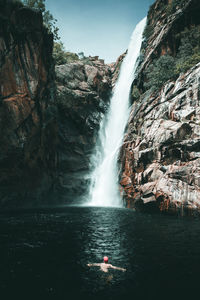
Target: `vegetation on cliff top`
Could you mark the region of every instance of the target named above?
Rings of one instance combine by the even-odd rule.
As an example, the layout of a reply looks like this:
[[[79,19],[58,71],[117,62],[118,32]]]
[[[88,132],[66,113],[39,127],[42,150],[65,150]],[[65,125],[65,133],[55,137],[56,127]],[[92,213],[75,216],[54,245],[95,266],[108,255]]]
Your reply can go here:
[[[45,4],[45,0],[21,0],[21,1],[25,6],[36,9],[40,10],[42,14],[44,26],[48,29],[49,33],[52,33],[54,38],[53,56],[56,64],[59,65],[67,63],[70,63],[79,59],[78,55],[65,50],[63,43],[60,40],[60,38],[58,34],[59,29],[56,25],[57,20],[52,15],[48,9],[47,11]]]
[[[174,33],[173,42],[177,47],[170,49],[169,45],[165,47],[164,52],[155,52],[149,65],[147,65],[142,74],[142,76],[139,80],[135,80],[132,90],[132,100],[135,101],[139,98],[142,93],[151,89],[154,92],[159,90],[169,80],[174,80],[182,73],[184,73],[199,62],[200,62],[200,26],[196,21],[196,25],[187,24],[182,32]],[[141,58],[138,67],[138,71],[144,59],[147,47],[149,47],[151,43],[150,39],[154,40],[154,33],[156,24],[158,23],[161,17],[166,23],[169,16],[175,13],[179,9],[183,8],[188,3],[188,0],[174,0],[170,1],[166,0],[167,1],[156,1],[149,9],[147,23],[143,35],[143,41],[141,51]],[[140,83],[142,78],[142,84]]]
[[[178,49],[177,55],[174,57],[168,54],[162,56],[157,59],[154,59],[145,72],[146,78],[147,80],[144,85],[145,89],[151,89],[155,91],[161,88],[165,82],[171,79],[174,79],[178,77],[180,73],[183,73],[196,64],[200,61],[200,25],[198,26],[194,26],[190,28],[187,28],[176,36],[177,39],[180,39],[180,45]]]
[[[53,34],[54,40],[59,40],[60,38],[58,34],[59,29],[56,25],[57,19],[56,20],[50,12],[50,11],[46,9],[45,2],[45,0],[21,0],[24,5],[29,7],[32,8],[38,9],[42,12],[43,20],[45,26],[51,34],[52,32]]]
[[[53,52],[53,56],[56,64],[59,65],[60,65],[73,62],[79,60],[79,58],[77,54],[71,52],[65,51],[65,50],[64,46],[62,42],[54,42]]]
[[[175,72],[174,59],[172,56],[168,55],[164,55],[153,61],[150,65],[145,72],[145,73],[147,80],[144,84],[145,89],[147,90],[151,88],[153,90],[157,90],[162,87],[163,84],[171,78],[174,77]]]

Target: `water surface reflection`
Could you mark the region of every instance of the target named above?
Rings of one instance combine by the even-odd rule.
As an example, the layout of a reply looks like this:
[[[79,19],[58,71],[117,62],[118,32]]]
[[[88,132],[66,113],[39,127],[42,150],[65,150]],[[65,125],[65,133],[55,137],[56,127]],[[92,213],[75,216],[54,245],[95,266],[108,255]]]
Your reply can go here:
[[[18,297],[24,299],[37,297],[41,299],[46,296],[55,299],[80,299],[84,296],[88,299],[156,299],[171,298],[182,299],[195,296],[198,291],[200,267],[200,225],[199,220],[137,213],[131,210],[118,208],[68,207],[61,211],[53,210],[25,212],[0,215],[0,255],[1,259],[0,278],[0,287],[1,295],[7,295],[3,299],[11,299]],[[97,267],[91,268],[87,267],[87,263],[101,262],[104,255],[109,256],[111,264],[128,269],[125,273],[115,270],[109,270],[109,273],[103,273]]]

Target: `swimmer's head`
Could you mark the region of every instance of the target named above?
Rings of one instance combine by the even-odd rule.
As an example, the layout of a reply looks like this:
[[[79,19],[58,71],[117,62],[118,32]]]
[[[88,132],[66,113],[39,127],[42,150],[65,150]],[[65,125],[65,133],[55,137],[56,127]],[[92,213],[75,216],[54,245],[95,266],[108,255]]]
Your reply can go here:
[[[103,258],[104,262],[104,263],[108,263],[108,257],[106,256]]]

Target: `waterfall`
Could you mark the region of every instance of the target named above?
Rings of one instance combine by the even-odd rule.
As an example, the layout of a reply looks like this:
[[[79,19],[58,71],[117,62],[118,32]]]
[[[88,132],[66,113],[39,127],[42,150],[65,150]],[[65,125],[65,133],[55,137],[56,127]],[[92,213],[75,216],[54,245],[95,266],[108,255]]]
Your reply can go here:
[[[120,73],[114,89],[113,96],[111,97],[109,110],[101,122],[97,144],[91,162],[94,167],[91,177],[92,177],[89,195],[89,205],[100,206],[117,206],[122,207],[123,203],[119,193],[118,174],[118,170],[117,161],[120,147],[122,143],[124,134],[125,127],[127,123],[130,111],[129,104],[129,99],[131,87],[134,77],[137,65],[137,59],[139,55],[142,41],[142,34],[147,21],[145,17],[136,27],[132,35],[127,54],[126,55],[121,66]]]

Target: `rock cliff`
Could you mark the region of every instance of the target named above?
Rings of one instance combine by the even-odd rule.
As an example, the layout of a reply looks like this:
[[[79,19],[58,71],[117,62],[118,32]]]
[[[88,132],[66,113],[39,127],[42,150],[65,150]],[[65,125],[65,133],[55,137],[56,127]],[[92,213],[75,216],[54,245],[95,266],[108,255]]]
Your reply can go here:
[[[54,71],[54,64],[52,58],[52,50],[53,38],[43,26],[43,22],[41,14],[37,11],[26,8],[17,2],[1,1],[0,2],[0,137],[1,141],[0,156],[0,207],[5,206],[27,204],[34,200],[36,205],[52,186],[52,178],[55,174],[56,162],[56,135],[57,128],[55,100]]]
[[[192,67],[167,81],[155,91],[148,86],[148,69],[152,62],[167,54],[176,62],[179,57],[181,41],[180,34],[186,27],[188,32],[199,25],[199,19],[200,5],[198,1],[192,0],[179,2],[175,1],[156,1],[149,11],[147,25],[149,30],[148,37],[143,44],[140,63],[137,77],[133,84],[137,91],[137,95],[132,98],[133,103],[128,125],[120,155],[120,181],[122,194],[128,207],[139,209],[154,209],[173,212],[180,211],[187,213],[200,210],[200,93],[200,63],[193,63]],[[165,70],[160,69],[160,78]]]
[[[100,121],[107,108],[111,90],[111,71],[110,67],[96,57],[89,57],[89,58],[60,66],[56,66],[57,103],[58,111],[59,137],[59,150],[58,148],[59,157],[58,176],[56,186],[56,193],[63,202],[69,201],[73,201],[75,196],[77,200],[86,193],[88,186],[90,163],[90,159],[96,140]]]
[[[95,143],[100,120],[106,109],[111,91],[111,68],[97,57],[91,57],[56,67],[52,58],[53,37],[43,25],[42,14],[36,10],[30,9],[15,1],[0,0],[0,136],[1,140],[0,159],[0,207],[15,207],[35,205],[68,203],[75,195],[76,198],[86,192],[90,162],[90,156]]]
[[[97,57],[91,57],[55,67],[52,57],[53,38],[44,26],[41,14],[37,11],[26,8],[19,2],[0,0],[0,136],[1,140],[0,157],[0,207],[12,206],[70,203],[74,198],[78,199],[86,193],[89,181],[90,159],[96,140],[100,121],[107,108],[111,92],[118,76],[120,66],[125,54],[121,55],[115,65],[106,65]],[[132,108],[119,159],[121,192],[128,207],[140,209],[154,209],[162,211],[200,211],[200,57],[200,46],[198,42],[200,35],[200,23],[199,19],[200,5],[199,0],[157,0],[150,9],[136,78],[133,83],[132,92]],[[168,71],[161,65],[169,62]],[[191,46],[188,50],[184,43]],[[183,60],[183,53],[188,56]]]

